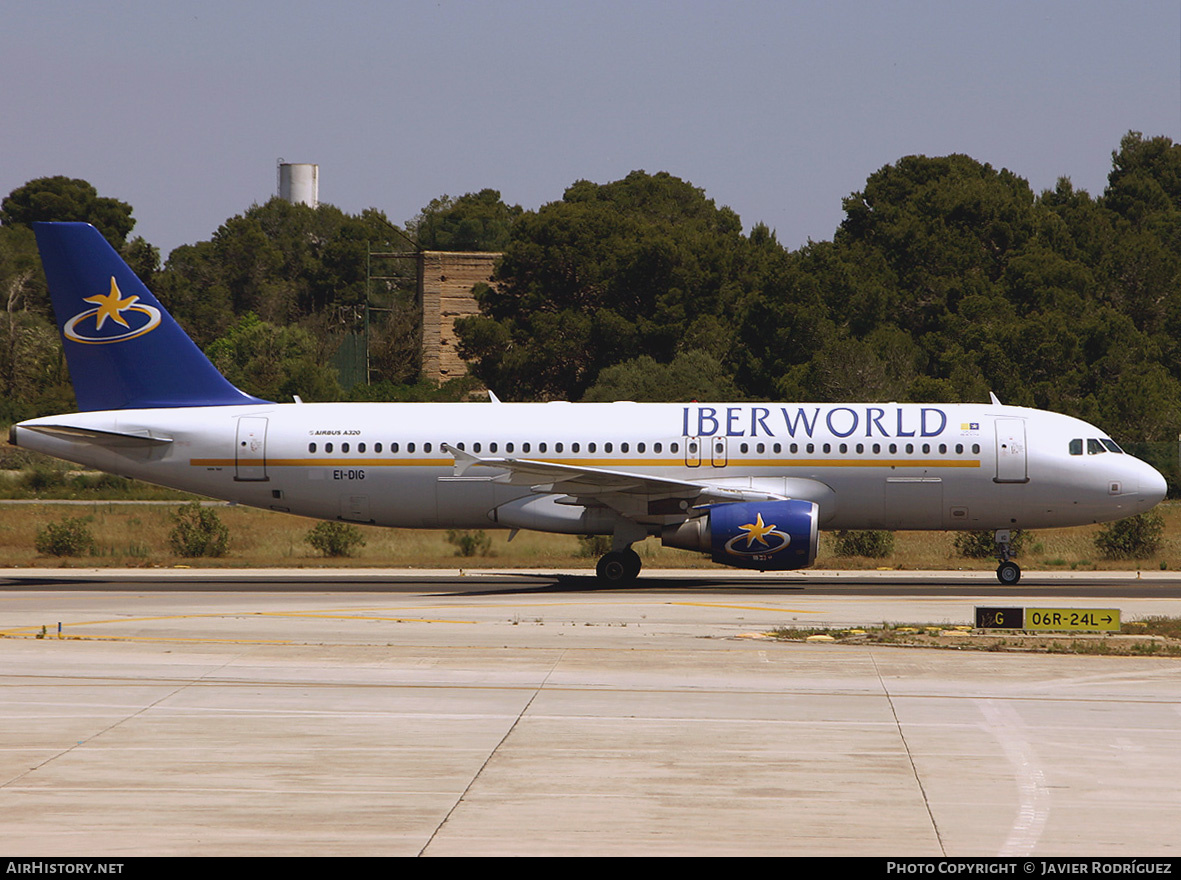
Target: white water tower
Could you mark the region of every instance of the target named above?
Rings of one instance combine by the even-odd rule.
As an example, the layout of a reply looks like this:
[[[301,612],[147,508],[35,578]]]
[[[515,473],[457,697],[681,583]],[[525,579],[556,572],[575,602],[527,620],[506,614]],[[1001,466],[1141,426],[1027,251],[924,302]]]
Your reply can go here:
[[[314,208],[318,207],[318,165],[306,163],[287,163],[279,160],[279,194],[281,198],[293,204],[304,204]]]

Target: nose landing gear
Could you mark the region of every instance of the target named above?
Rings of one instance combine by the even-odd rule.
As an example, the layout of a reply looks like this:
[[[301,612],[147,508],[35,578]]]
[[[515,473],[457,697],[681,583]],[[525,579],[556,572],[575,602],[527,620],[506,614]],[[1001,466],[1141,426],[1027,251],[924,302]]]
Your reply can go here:
[[[1011,535],[1009,530],[997,530],[994,537],[999,564],[996,572],[999,582],[1003,585],[1010,586],[1018,583],[1021,576],[1021,570],[1019,565],[1012,561],[1011,542]]]

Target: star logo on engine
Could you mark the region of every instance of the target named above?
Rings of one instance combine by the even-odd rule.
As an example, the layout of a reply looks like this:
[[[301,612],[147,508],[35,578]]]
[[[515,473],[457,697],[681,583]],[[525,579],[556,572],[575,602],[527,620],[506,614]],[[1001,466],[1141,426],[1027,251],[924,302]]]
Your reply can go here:
[[[774,524],[768,525],[764,525],[763,519],[761,513],[757,513],[756,523],[745,524],[740,527],[746,531],[747,547],[751,547],[756,540],[764,546],[769,546],[765,536],[775,532],[776,528]]]

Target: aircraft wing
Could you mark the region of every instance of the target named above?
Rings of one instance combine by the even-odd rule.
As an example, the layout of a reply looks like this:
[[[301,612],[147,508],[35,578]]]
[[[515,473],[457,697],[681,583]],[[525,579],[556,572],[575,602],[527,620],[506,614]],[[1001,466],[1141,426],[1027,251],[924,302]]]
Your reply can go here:
[[[498,458],[481,458],[444,443],[443,448],[456,459],[456,476],[462,476],[472,467],[492,468],[501,471],[492,481],[529,487],[536,493],[570,496],[570,503],[610,507],[631,518],[643,519],[654,516],[671,516],[684,519],[692,508],[710,504],[743,501],[784,500],[787,496],[769,492],[601,468],[560,464],[528,459]]]

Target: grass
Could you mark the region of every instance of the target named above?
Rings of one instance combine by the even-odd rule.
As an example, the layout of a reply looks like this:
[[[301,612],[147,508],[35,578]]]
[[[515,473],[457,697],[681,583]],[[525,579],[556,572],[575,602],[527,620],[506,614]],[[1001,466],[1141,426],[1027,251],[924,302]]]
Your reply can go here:
[[[1007,630],[976,630],[969,627],[944,624],[883,624],[877,627],[851,628],[805,628],[787,627],[774,630],[768,635],[783,641],[819,641],[852,645],[885,645],[999,652],[1130,656],[1181,657],[1181,617],[1150,617],[1138,621],[1124,622],[1119,633],[1037,633]]]
[[[36,531],[70,516],[91,515],[90,529],[96,541],[95,555],[66,559],[68,565],[111,566],[188,565],[234,567],[332,566],[353,567],[520,568],[593,568],[598,557],[586,555],[585,543],[576,537],[523,531],[509,544],[507,531],[488,529],[489,547],[484,555],[458,557],[446,530],[416,530],[358,526],[366,545],[352,556],[327,559],[305,541],[316,521],[277,512],[219,505],[216,510],[231,533],[227,555],[216,559],[191,560],[175,556],[170,547],[171,514],[182,504],[118,504],[96,501],[80,505],[5,504],[0,500],[0,567],[62,565],[58,559],[41,556],[33,549]],[[1036,531],[1040,552],[1030,552],[1019,560],[1025,571],[1181,569],[1181,503],[1165,503],[1161,508],[1167,526],[1160,551],[1149,560],[1104,560],[1097,557],[1092,539],[1099,526]],[[822,532],[820,553],[813,568],[994,571],[996,561],[963,559],[955,553],[951,532],[898,532],[892,555],[882,559],[835,556],[835,536]],[[635,545],[646,568],[716,568],[707,556],[660,546],[654,538]]]

